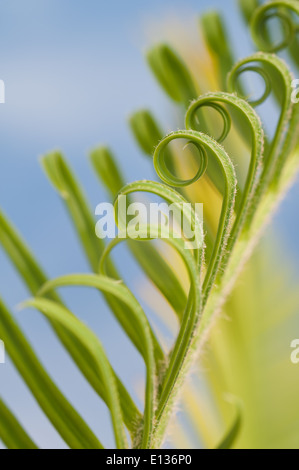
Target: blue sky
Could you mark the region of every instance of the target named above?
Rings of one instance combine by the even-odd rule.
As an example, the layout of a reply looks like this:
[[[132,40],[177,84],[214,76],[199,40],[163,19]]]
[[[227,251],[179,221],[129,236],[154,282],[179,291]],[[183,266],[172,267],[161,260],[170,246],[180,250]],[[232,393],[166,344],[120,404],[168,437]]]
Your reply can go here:
[[[150,162],[140,155],[128,130],[126,121],[128,114],[138,107],[149,107],[165,121],[168,117],[168,102],[151,76],[143,58],[143,52],[149,42],[146,32],[157,17],[160,23],[171,15],[193,21],[195,29],[198,14],[213,6],[221,9],[228,21],[230,34],[235,45],[237,58],[250,52],[250,41],[241,21],[237,21],[235,0],[208,0],[186,1],[171,0],[145,2],[135,1],[117,2],[65,0],[1,0],[0,51],[0,77],[6,84],[6,103],[0,106],[1,137],[0,142],[0,205],[16,224],[50,275],[55,276],[73,271],[87,271],[87,266],[60,201],[43,174],[38,161],[39,155],[58,147],[65,153],[86,188],[92,207],[105,198],[105,193],[98,185],[87,161],[87,151],[99,143],[108,143],[118,156],[128,181],[154,176]],[[50,372],[106,444],[112,446],[112,438],[107,411],[83,380],[39,314],[31,311],[15,314]],[[93,327],[102,339],[113,364],[133,393],[133,384],[143,370],[143,365],[98,296],[89,291],[74,295],[71,291],[66,293],[66,299],[78,309],[78,314]],[[59,437],[47,422],[9,363],[0,367],[1,394],[14,409],[24,425],[30,425],[33,436],[41,446],[64,446]],[[297,186],[292,190],[276,221],[277,232],[298,262],[299,256],[296,235],[299,191]],[[4,255],[0,252],[0,293],[11,309],[28,295]],[[128,279],[134,284],[137,271],[133,265]],[[126,255],[122,254],[122,261],[127,262]]]

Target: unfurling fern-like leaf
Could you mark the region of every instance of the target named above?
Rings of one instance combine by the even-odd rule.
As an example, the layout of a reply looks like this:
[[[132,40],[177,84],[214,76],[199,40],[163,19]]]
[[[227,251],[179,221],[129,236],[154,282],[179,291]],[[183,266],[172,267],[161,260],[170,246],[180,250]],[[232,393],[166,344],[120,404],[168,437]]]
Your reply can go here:
[[[130,116],[130,126],[141,151],[153,159],[153,167],[162,182],[143,179],[127,184],[112,153],[105,147],[98,147],[91,152],[90,159],[96,173],[114,204],[119,236],[107,244],[96,236],[94,218],[80,185],[63,155],[58,152],[49,153],[42,160],[42,165],[50,181],[63,200],[91,269],[91,274],[67,274],[56,279],[48,279],[21,238],[4,215],[0,212],[0,243],[33,297],[22,305],[37,309],[46,317],[60,341],[109,410],[117,448],[159,448],[163,445],[180,392],[221,308],[225,303],[245,263],[251,255],[269,219],[292,182],[299,167],[299,107],[292,102],[292,73],[284,61],[272,53],[287,48],[295,66],[299,64],[296,34],[298,30],[295,17],[299,15],[298,1],[293,0],[276,0],[261,6],[257,1],[239,2],[246,22],[250,23],[253,38],[260,51],[234,64],[234,57],[222,18],[217,12],[207,13],[201,20],[201,27],[209,53],[216,58],[219,90],[199,92],[200,87],[187,62],[178,57],[174,49],[165,44],[158,44],[148,52],[147,59],[156,78],[169,97],[178,104],[184,128],[165,135],[150,111],[140,110]],[[104,448],[102,444],[51,379],[4,304],[0,301],[0,336],[7,346],[8,354],[42,410],[70,448]],[[146,368],[145,377],[144,408],[141,412],[114,371],[100,341],[93,332],[68,309],[55,291],[63,286],[92,287],[100,292],[120,326],[143,359]],[[140,267],[170,307],[178,325],[178,331],[169,350],[162,347],[146,312],[120,277],[118,269],[109,255],[120,242],[126,242]],[[172,231],[146,223],[139,227],[138,238],[134,237],[132,227],[119,211],[119,202],[125,195],[129,202],[140,193],[160,198],[166,203],[186,206],[184,217],[194,229],[195,246]],[[0,399],[0,438],[8,448],[37,448],[34,442],[4,403]],[[231,419],[216,448],[233,448],[246,418],[241,400],[235,396],[231,401]],[[272,95],[280,110],[273,138],[265,137],[264,126],[256,109]],[[246,95],[247,82],[241,79],[248,72],[257,74],[264,80],[264,91],[260,99]],[[272,43],[273,31],[266,23],[274,17],[279,18],[284,36],[280,44]],[[192,204],[197,202],[212,207],[208,217],[201,220]],[[176,270],[167,258],[168,248],[185,268],[187,276]],[[237,165],[243,161],[246,169],[241,175]],[[151,240],[159,240],[159,247],[151,245]],[[183,150],[178,149],[180,142],[187,143]],[[192,177],[186,175],[191,168],[194,172]],[[210,113],[217,112],[215,120]]]

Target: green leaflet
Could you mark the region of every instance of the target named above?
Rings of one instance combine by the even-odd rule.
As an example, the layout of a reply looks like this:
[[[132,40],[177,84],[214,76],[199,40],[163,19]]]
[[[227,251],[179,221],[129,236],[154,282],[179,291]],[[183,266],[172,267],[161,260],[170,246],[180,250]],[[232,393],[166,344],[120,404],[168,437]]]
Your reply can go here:
[[[24,302],[23,307],[32,307],[37,309],[47,317],[59,323],[74,336],[76,337],[79,343],[83,344],[93,358],[96,370],[106,390],[108,399],[107,404],[110,411],[117,448],[127,448],[127,442],[125,432],[122,421],[122,413],[117,385],[113,371],[100,342],[92,331],[88,327],[69,312],[66,308],[55,302],[45,299],[37,297]],[[81,423],[77,423],[75,429],[80,431]],[[70,430],[72,426],[65,426]]]
[[[95,222],[87,203],[69,167],[62,156],[57,153],[52,153],[43,158],[43,164],[46,172],[50,180],[59,192],[65,201],[75,227],[78,233],[83,247],[93,271],[97,272],[99,260],[105,246],[102,240],[97,237],[95,231]],[[105,293],[105,298],[107,302],[119,323],[128,334],[135,347],[140,351],[142,350],[142,344],[140,338],[132,327],[128,328],[128,323],[127,319],[130,315],[130,311],[128,310],[127,306],[120,302],[113,296]],[[118,278],[118,273],[110,259],[108,262],[108,274],[114,278]],[[111,158],[109,160],[105,154],[107,165],[111,170]],[[160,349],[160,357],[164,356]]]
[[[28,435],[21,425],[12,413],[7,407],[0,397],[0,439],[5,445],[9,449],[37,449],[36,445]]]
[[[165,297],[180,319],[182,316],[186,301],[186,295],[177,277],[167,263],[161,257],[159,251],[149,244],[141,247],[140,245],[128,240],[129,247],[135,258],[149,278]],[[112,199],[114,199],[116,195],[124,185],[124,180],[117,165],[114,157],[108,149],[101,147],[92,151],[90,156],[92,164],[97,174],[107,189]],[[108,175],[116,175],[114,180]]]
[[[113,198],[115,195],[124,184],[123,176],[112,153],[107,147],[102,146],[96,148],[90,152],[90,159],[95,172],[104,185],[112,195]]]
[[[157,173],[160,178],[164,183],[174,187],[181,187],[188,186],[200,179],[207,169],[208,162],[206,150],[201,144],[199,132],[196,140],[196,132],[193,134],[183,130],[171,133],[160,141],[155,150],[153,158],[154,165]],[[172,174],[169,169],[165,157],[165,149],[170,142],[177,139],[188,139],[188,142],[193,144],[198,151],[198,170],[194,177],[184,180]]]
[[[230,449],[233,445],[240,431],[241,426],[242,422],[242,410],[240,401],[234,397],[229,396],[228,400],[234,405],[235,409],[235,417],[230,425],[221,441],[217,446],[217,449],[221,450]]]
[[[129,121],[130,126],[133,134],[137,143],[143,152],[147,155],[152,159],[153,157],[154,150],[157,145],[162,138],[164,134],[160,128],[153,115],[147,110],[140,110],[132,114]],[[175,153],[171,149],[167,149],[167,155],[166,157],[168,165],[172,170],[175,166]]]
[[[39,266],[28,248],[15,229],[7,220],[5,216],[0,211],[0,242],[27,286],[32,295],[36,295],[39,290],[47,280],[47,278]],[[86,349],[69,333],[64,330],[59,324],[51,321],[51,324],[62,343],[71,356],[82,373],[105,402],[107,402],[107,396],[99,379],[92,366],[92,361]],[[135,424],[140,418],[140,414],[133,401],[120,380],[116,377],[120,393],[125,422],[129,430],[133,433]],[[61,301],[55,293],[51,293],[50,298],[56,301]]]
[[[246,22],[247,23],[249,23],[253,15],[259,6],[260,4],[260,0],[238,0],[239,7]]]
[[[46,281],[46,277],[39,266],[28,248],[17,231],[7,219],[5,215],[0,210],[0,242],[6,254],[7,254],[27,286],[31,293],[35,294],[43,283]]]
[[[153,73],[164,90],[173,100],[182,104],[187,108],[192,100],[198,97],[199,93],[195,89],[188,71],[185,66],[168,46],[162,44],[157,46],[150,50],[147,57]],[[217,161],[212,161],[209,166],[207,173],[209,177],[213,182],[222,194],[224,189],[223,181],[221,177],[221,170],[217,164]],[[171,170],[171,157],[170,150],[168,147],[165,151],[165,158],[169,161],[168,166]],[[207,124],[201,115],[201,120],[205,127],[205,131],[208,130]],[[154,144],[157,145],[158,141]]]
[[[144,414],[142,447],[147,448],[150,444],[150,438],[153,416],[154,393],[155,383],[154,385],[155,372],[154,347],[152,337],[152,332],[147,319],[141,307],[128,288],[120,282],[100,275],[95,275],[73,274],[75,275],[64,276],[48,282],[39,293],[43,294],[55,288],[63,286],[72,285],[93,287],[102,291],[110,293],[126,304],[129,308],[131,314],[128,320],[128,326],[131,325],[141,337],[141,341],[143,346],[142,353],[147,369],[147,379]]]
[[[220,92],[218,93],[209,93],[200,97],[200,98],[192,103],[187,111],[185,119],[186,129],[195,128],[195,118],[197,110],[203,107],[212,107],[219,112],[223,119],[223,132],[217,140],[219,143],[225,140],[231,128],[231,119],[228,110],[222,106],[224,104],[229,105],[235,110],[244,117],[251,134],[251,155],[249,168],[244,188],[238,205],[236,208],[236,215],[233,226],[230,233],[229,241],[227,247],[227,253],[224,258],[226,263],[229,255],[245,222],[249,211],[253,211],[255,193],[259,180],[260,172],[262,165],[263,144],[264,144],[262,125],[259,117],[250,105],[245,101],[232,94]]]
[[[223,19],[217,11],[209,11],[200,17],[200,26],[207,44],[215,56],[219,64],[219,69],[221,80],[221,89],[225,89],[227,73],[228,73],[234,64],[234,60],[230,44],[227,35],[227,33]]]
[[[120,230],[124,229],[122,222],[117,220],[118,204],[121,196],[126,196],[136,192],[147,192],[159,196],[171,204],[176,204],[180,206],[188,202],[180,194],[167,186],[156,182],[143,180],[145,181],[136,181],[125,186],[120,191],[115,198],[114,203],[115,214],[117,223],[121,229]],[[201,224],[191,207],[188,207],[185,214],[189,219],[191,226],[195,225],[196,228],[195,233],[198,239],[197,244],[198,248],[202,246],[202,239],[203,237]],[[104,253],[101,262],[102,263],[111,247],[118,243],[118,239],[114,239],[110,244]],[[195,257],[198,264],[200,261],[200,255],[201,249],[195,251]],[[180,305],[177,313],[180,319],[182,317],[181,312],[182,306]],[[185,295],[181,299],[181,301],[185,300]],[[169,281],[172,282],[172,276]]]
[[[155,148],[157,144],[162,138],[163,134],[157,123],[151,113],[147,110],[139,110],[130,116],[129,123],[133,134],[138,144],[145,154],[152,158],[153,153]]]
[[[299,67],[299,61],[298,52],[299,42],[296,36],[296,30],[297,26],[293,22],[292,14],[298,12],[298,4],[292,1],[292,6],[283,1],[268,2],[262,6],[260,0],[239,0],[239,4],[245,20],[251,27],[252,36],[259,50],[266,52],[273,52],[287,47],[290,55],[294,63]],[[277,28],[273,29],[271,22],[274,18],[279,24],[280,36],[284,38],[280,43],[273,43],[273,33],[277,34]],[[276,98],[279,100],[281,90],[279,84],[277,85],[274,79],[273,84],[273,92]],[[268,22],[269,27],[266,26]]]
[[[36,356],[30,345],[6,308],[4,304],[0,300],[0,337],[4,340],[8,354],[11,358],[20,374],[24,380],[43,411],[64,440],[71,448],[101,448],[103,447],[83,420],[59,390],[48,375]]]
[[[136,140],[143,151],[145,151],[152,159],[154,150],[157,145],[163,138],[163,134],[151,113],[146,110],[141,110],[133,114],[130,120],[131,127]],[[154,260],[152,255],[157,256],[156,252],[152,250],[148,258],[148,264],[159,267],[152,272],[163,273],[160,277],[163,282],[156,285],[173,307],[176,312],[181,312],[180,317],[182,313],[182,309],[186,302],[185,295],[177,279],[173,275],[172,271],[167,274],[168,267],[166,263],[160,265],[158,258]],[[175,157],[177,152],[169,148],[165,148],[165,160],[170,171],[174,174],[176,165]],[[206,252],[210,253],[210,248],[213,242],[213,236],[208,225],[205,227],[206,233]],[[172,288],[169,296],[163,287],[166,279],[172,281],[169,283]],[[222,187],[222,179],[212,178],[217,188]],[[185,189],[182,187],[177,190],[188,199]],[[146,272],[146,264],[145,266],[141,257],[138,260]],[[134,244],[130,249],[139,249]],[[143,247],[143,251],[147,251],[147,247]],[[173,305],[172,299],[175,299],[175,305]],[[213,173],[211,168],[208,173]]]
[[[263,170],[256,199],[258,200],[267,188],[272,179],[277,180],[286,157],[281,151],[283,145],[286,138],[286,131],[290,124],[290,116],[293,109],[293,105],[291,99],[292,89],[291,85],[292,77],[289,70],[283,61],[272,54],[258,53],[238,62],[234,67],[228,77],[228,89],[232,92],[237,91],[236,88],[237,81],[241,74],[251,71],[260,75],[265,80],[265,90],[261,98],[253,101],[248,100],[252,106],[258,106],[264,102],[271,92],[271,80],[270,69],[280,81],[281,88],[280,93],[282,103],[280,115],[274,136],[267,152],[264,156],[264,161]]]
[[[114,203],[116,222],[121,232],[126,229],[125,221],[117,219],[118,211],[118,206],[121,196],[125,196],[135,192],[147,192],[159,196],[171,204],[183,205],[187,203],[186,199],[173,189],[163,184],[148,180],[144,180],[140,181],[136,181],[123,187],[116,197]],[[195,225],[195,235],[197,239],[196,246],[201,247],[203,242],[202,227],[200,222],[192,207],[188,204],[184,215],[188,218],[191,226]],[[198,263],[200,258],[199,254],[200,250],[195,248],[195,257]]]
[[[147,110],[140,110],[132,114],[129,121],[130,126],[133,134],[137,143],[143,152],[147,155],[152,159],[153,157],[154,150],[157,145],[162,138],[164,134],[160,128],[153,115]],[[167,149],[167,159],[168,165],[171,169],[175,169],[175,152],[170,149]]]
[[[186,109],[192,100],[198,97],[199,93],[195,90],[193,85],[190,87],[191,76],[185,66],[180,61],[173,51],[167,46],[162,44],[155,47],[149,51],[148,58],[152,71],[163,88],[173,100],[182,103]],[[207,169],[207,173],[209,177],[221,194],[223,193],[225,189],[222,177],[221,176],[221,169],[218,164],[217,160],[212,159]],[[170,150],[168,147],[165,151],[165,157],[169,169],[172,171]],[[208,132],[209,127],[202,114],[200,118],[205,133]],[[187,80],[183,80],[185,76],[187,76]],[[170,67],[171,61],[174,64]],[[165,76],[168,79],[165,81]],[[174,92],[172,89],[173,85]]]
[[[156,421],[153,442],[153,449],[156,445],[160,445],[161,439],[170,418],[172,407],[175,401],[182,381],[190,363],[193,337],[196,332],[198,322],[199,322],[202,303],[201,284],[201,272],[202,254],[200,257],[200,266],[192,256],[189,250],[185,249],[184,245],[180,239],[168,238],[165,242],[172,244],[180,254],[186,265],[190,279],[190,287],[188,300],[177,339],[176,340],[174,346],[169,355],[169,360],[168,367],[165,373],[161,378],[161,391],[156,412]]]
[[[186,105],[198,95],[194,84],[190,74],[186,66],[173,50],[168,45],[162,44],[158,44],[147,52],[147,60],[153,73],[164,90],[174,101]]]
[[[182,320],[180,332],[170,355],[168,367],[165,375],[159,378],[160,387],[159,400],[156,415],[157,422],[152,442],[154,446],[161,433],[169,419],[170,408],[171,404],[175,398],[177,390],[176,384],[181,377],[188,358],[188,351],[194,330],[199,317],[201,301],[200,294],[200,277],[202,258],[202,243],[203,237],[202,226],[196,215],[191,208],[185,214],[194,225],[195,223],[197,241],[196,245],[199,249],[194,249],[193,253],[185,248],[183,240],[174,238],[168,233],[165,235],[161,226],[155,233],[155,227],[150,226],[150,233],[148,233],[148,225],[144,230],[143,235],[140,239],[140,242],[154,238],[162,238],[176,249],[184,261],[190,276],[191,285],[188,300]],[[148,192],[159,196],[171,203],[182,204],[187,202],[181,195],[171,188],[163,184],[150,181],[139,181],[125,186],[118,194],[115,199],[115,214],[118,214],[118,205],[120,196],[128,195],[134,192]],[[112,240],[106,249],[101,260],[100,270],[104,272],[106,259],[113,247],[122,241],[122,238]],[[128,227],[123,225],[123,221],[117,220],[118,225],[122,234],[125,229],[128,235]]]
[[[269,215],[274,214],[281,200],[282,195],[285,195],[294,181],[295,175],[298,174],[299,162],[299,155],[298,151],[291,155],[285,165],[284,172],[281,179],[279,192],[269,192],[265,195],[256,209],[249,231],[238,239],[225,271],[218,284],[214,289],[209,298],[201,319],[198,334],[198,347],[201,348],[203,343],[205,332],[210,328],[214,313],[218,311],[229,294],[245,264],[263,234],[269,219]],[[225,297],[222,296],[225,291]]]
[[[183,240],[179,238],[175,238],[162,227],[150,227],[152,233],[148,233],[149,226],[145,226],[141,231],[142,234],[139,240],[141,243],[154,238],[160,238],[175,248],[182,258],[187,268],[190,279],[190,287],[188,300],[182,321],[179,333],[174,346],[170,353],[168,365],[166,372],[159,377],[160,388],[158,398],[158,403],[156,413],[155,428],[153,431],[152,443],[151,447],[154,448],[160,437],[161,429],[164,429],[168,422],[172,403],[177,395],[177,384],[181,379],[184,370],[188,362],[189,349],[196,326],[199,319],[201,304],[200,274],[201,270],[202,255],[198,256],[190,250],[186,249]],[[124,239],[114,239],[108,246],[101,261],[101,272],[105,273],[105,260],[113,248]],[[166,190],[170,189],[166,187],[164,198],[168,198]],[[149,188],[145,185],[143,189],[149,191]],[[128,232],[130,235],[130,228],[127,228]],[[198,250],[202,253],[202,247]],[[156,191],[159,189],[153,187]]]
[[[225,189],[223,196],[222,208],[215,242],[203,284],[203,305],[206,301],[215,279],[219,268],[227,241],[229,235],[233,212],[235,198],[236,184],[236,178],[233,166],[226,152],[218,143],[208,136],[199,132],[190,130],[178,131],[170,134],[163,139],[156,148],[154,156],[154,164],[159,177],[166,183],[175,186],[185,186],[191,184],[201,177],[204,173],[208,164],[207,156],[207,152],[210,152],[212,157],[216,159],[221,169],[224,181]],[[167,167],[163,158],[163,151],[169,142],[175,139],[181,138],[186,139],[197,147],[199,151],[200,161],[199,169],[195,177],[187,181],[181,180],[171,175]]]
[[[299,15],[299,6],[297,0],[272,0],[271,2],[261,6],[256,10],[252,18],[251,25],[251,30],[252,36],[257,45],[260,50],[268,52],[277,52],[289,46],[294,42],[297,31],[297,25],[293,22],[291,17],[287,12],[291,12]],[[275,44],[271,44],[265,26],[267,22],[273,18],[278,18],[281,22],[283,28],[284,36],[282,40]],[[299,61],[297,53],[296,57],[298,66]]]

